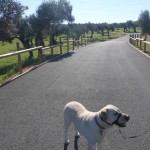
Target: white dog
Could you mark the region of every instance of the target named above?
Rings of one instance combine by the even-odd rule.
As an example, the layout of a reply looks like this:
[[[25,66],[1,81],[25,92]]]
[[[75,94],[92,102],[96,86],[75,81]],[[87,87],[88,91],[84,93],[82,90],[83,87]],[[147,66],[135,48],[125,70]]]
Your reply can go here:
[[[129,116],[128,115],[121,112],[120,109],[112,105],[108,105],[101,109],[100,111],[96,112],[91,112],[86,109],[83,105],[77,102],[74,101],[67,104],[64,109],[64,135],[65,141],[64,146],[64,150],[67,150],[67,146],[70,144],[69,140],[67,136],[67,131],[71,123],[73,123],[75,128],[75,149],[78,149],[77,143],[77,139],[80,137],[80,133],[87,139],[88,145],[88,150],[93,150],[94,145],[96,144],[96,150],[97,148],[103,137],[104,133],[105,130],[113,126],[114,124],[120,127],[124,127],[126,126],[126,122],[128,122],[129,118]]]

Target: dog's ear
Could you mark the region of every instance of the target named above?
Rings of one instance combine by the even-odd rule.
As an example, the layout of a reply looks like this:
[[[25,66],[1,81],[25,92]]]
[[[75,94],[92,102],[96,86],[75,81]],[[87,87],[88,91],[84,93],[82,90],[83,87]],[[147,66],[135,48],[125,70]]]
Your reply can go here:
[[[105,109],[101,111],[101,115],[105,122],[106,120],[107,122],[107,109]]]

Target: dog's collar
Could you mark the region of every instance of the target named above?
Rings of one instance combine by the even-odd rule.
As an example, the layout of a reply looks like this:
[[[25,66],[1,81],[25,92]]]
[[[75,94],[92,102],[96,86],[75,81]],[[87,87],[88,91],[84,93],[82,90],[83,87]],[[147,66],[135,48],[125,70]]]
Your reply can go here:
[[[113,125],[113,123],[109,123],[103,119],[104,118],[100,115],[99,115],[102,121],[111,126]]]
[[[99,128],[104,130],[105,128],[102,126],[100,124],[97,119],[97,116],[94,117],[95,121],[96,124]]]

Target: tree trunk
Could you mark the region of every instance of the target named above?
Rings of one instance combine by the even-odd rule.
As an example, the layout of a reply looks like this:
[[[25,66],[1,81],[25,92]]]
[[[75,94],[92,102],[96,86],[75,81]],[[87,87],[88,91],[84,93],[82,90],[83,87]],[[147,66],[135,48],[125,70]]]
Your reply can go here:
[[[36,38],[35,39],[35,45],[38,46],[43,46],[44,48],[44,42],[42,37],[41,34],[37,34]]]
[[[136,27],[133,28],[135,33],[137,32],[136,29]]]
[[[93,38],[94,31],[91,31],[91,38]]]
[[[110,33],[108,29],[107,31],[108,39],[110,37]]]
[[[102,28],[101,31],[102,36],[104,36],[104,30]]]
[[[27,49],[31,48],[30,40],[28,39],[26,39],[25,44],[25,48]],[[29,58],[33,58],[33,51],[29,51]]]
[[[25,40],[24,38],[19,38],[19,39],[22,43],[25,49],[27,49],[31,48],[30,40],[28,39]],[[33,52],[31,50],[29,53],[29,58],[32,58],[33,56]]]
[[[50,45],[54,45],[58,43],[57,42],[55,39],[55,36],[56,35],[52,34],[50,36]]]

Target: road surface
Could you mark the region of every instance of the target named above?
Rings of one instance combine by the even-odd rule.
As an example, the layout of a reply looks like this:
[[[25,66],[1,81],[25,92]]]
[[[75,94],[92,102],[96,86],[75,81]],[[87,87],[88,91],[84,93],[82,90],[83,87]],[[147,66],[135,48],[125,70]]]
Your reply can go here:
[[[126,128],[121,129],[123,133],[127,136],[142,135],[133,139],[124,139],[119,132],[119,128],[115,126],[107,132],[106,136],[103,141],[101,147],[102,150],[150,150],[150,132],[144,134],[150,127],[150,59],[140,53],[128,44],[128,36],[125,36],[118,39],[94,44],[88,45],[47,63],[27,74],[0,88],[0,150],[59,150],[63,149],[63,109],[66,103],[70,101],[75,100],[83,104],[88,109],[91,111],[97,111],[109,103],[116,105],[118,107],[124,112],[129,114],[131,118]],[[71,127],[69,131],[70,143],[68,150],[73,150],[73,144],[74,136],[73,127]],[[86,140],[81,136],[79,143],[79,150],[86,150]]]

